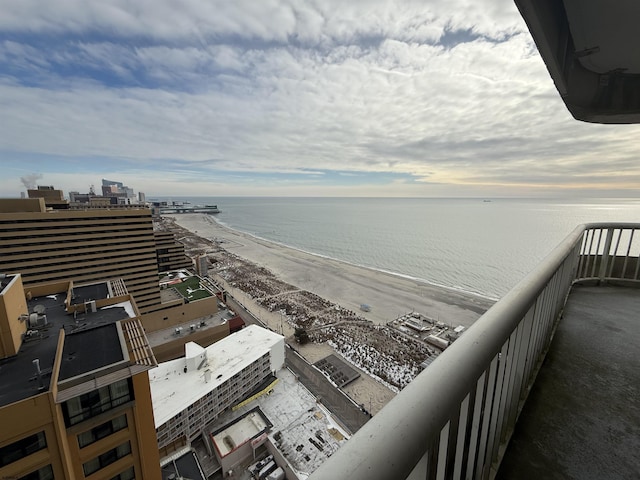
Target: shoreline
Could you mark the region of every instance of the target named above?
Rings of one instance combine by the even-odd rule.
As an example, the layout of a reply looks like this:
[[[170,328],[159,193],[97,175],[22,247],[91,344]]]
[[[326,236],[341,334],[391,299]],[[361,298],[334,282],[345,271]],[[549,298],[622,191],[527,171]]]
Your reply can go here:
[[[397,375],[413,377],[421,370],[417,366],[429,354],[423,345],[412,338],[390,333],[397,331],[384,325],[396,319],[399,302],[413,302],[417,307],[412,310],[450,324],[469,326],[492,305],[493,301],[371,269],[308,253],[238,231],[217,222],[208,215],[183,214],[162,216],[177,228],[191,255],[206,254],[213,263],[208,274],[264,324],[272,330],[283,334],[289,342],[293,341],[294,325],[309,320],[311,327],[342,322],[339,328],[320,329],[327,334],[304,344],[296,344],[296,350],[311,364],[332,353],[337,354],[360,373],[359,379],[341,388],[355,402],[374,415],[387,404],[404,383]],[[379,351],[379,368],[374,368],[358,353],[350,360],[341,345],[349,350],[369,345]],[[364,295],[363,291],[377,295],[371,311],[365,312],[350,304],[353,296]],[[360,321],[350,322],[359,318],[372,323],[358,334]],[[340,341],[333,347],[328,340],[339,337]],[[308,297],[305,293],[315,294],[318,298]],[[376,356],[369,350],[365,357]]]
[[[247,236],[257,242],[263,242],[273,244],[288,249],[294,250],[303,254],[310,255],[318,258],[341,263],[355,267],[404,279],[421,284],[450,291],[455,293],[472,297],[476,297],[494,303],[498,301],[500,297],[493,297],[489,295],[464,289],[437,283],[422,278],[374,267],[359,264],[329,256],[313,252],[272,240],[250,233],[236,229],[224,223],[218,221],[213,217],[209,217],[213,223],[222,228],[243,236]]]
[[[192,233],[215,243],[225,250],[271,271],[280,280],[317,295],[343,307],[355,311],[360,315],[377,324],[385,324],[404,314],[414,311],[454,326],[461,325],[468,327],[496,301],[484,296],[430,283],[404,275],[361,266],[294,248],[233,229],[204,214],[166,215],[173,219],[177,225]],[[360,311],[360,304],[371,305],[371,312]]]

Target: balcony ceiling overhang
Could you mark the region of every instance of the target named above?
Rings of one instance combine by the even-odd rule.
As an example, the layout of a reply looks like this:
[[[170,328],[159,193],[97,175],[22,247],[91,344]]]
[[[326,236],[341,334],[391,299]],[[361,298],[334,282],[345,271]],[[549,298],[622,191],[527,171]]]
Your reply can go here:
[[[640,29],[637,24],[640,19],[640,3],[636,0],[618,0],[614,2],[603,0],[514,0],[528,27],[556,86],[570,113],[578,120],[596,123],[640,123],[640,56],[636,47],[640,45]]]

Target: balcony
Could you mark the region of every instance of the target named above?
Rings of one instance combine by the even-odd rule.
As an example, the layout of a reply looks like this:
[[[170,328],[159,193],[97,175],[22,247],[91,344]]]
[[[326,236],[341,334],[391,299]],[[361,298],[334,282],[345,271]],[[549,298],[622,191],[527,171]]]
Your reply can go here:
[[[640,224],[589,224],[578,227],[532,272],[497,303],[311,476],[311,480],[344,478],[357,480],[418,479],[636,478],[640,465],[637,453],[640,443],[640,377],[637,353],[640,337],[637,314],[640,310],[640,261]]]

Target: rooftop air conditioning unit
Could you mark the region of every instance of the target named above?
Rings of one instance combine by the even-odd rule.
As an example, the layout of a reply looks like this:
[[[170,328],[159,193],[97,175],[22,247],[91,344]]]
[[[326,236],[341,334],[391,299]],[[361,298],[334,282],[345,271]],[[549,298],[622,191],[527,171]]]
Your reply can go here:
[[[47,321],[47,316],[36,313],[33,313],[29,315],[28,322],[28,326],[30,329],[35,328],[40,328],[46,326],[48,322]]]

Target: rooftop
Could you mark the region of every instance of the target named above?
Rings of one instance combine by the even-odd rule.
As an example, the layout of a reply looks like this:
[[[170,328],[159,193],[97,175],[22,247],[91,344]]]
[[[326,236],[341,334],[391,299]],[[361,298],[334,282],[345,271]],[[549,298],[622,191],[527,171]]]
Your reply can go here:
[[[115,323],[111,323],[69,334],[65,338],[59,375],[59,380],[64,380],[126,360],[123,351],[116,347],[120,345],[118,328]],[[114,313],[119,313],[119,318],[114,317],[114,321],[127,317],[123,309],[109,309]]]
[[[234,419],[243,416],[257,407],[273,425],[269,433],[270,440],[282,453],[291,467],[304,476],[312,472],[347,441],[349,436],[341,425],[335,420],[333,416],[298,380],[290,370],[284,368],[277,372],[278,381],[269,395],[264,395],[228,414],[221,416],[212,427],[213,432]],[[245,473],[237,478],[248,479],[249,475]]]
[[[154,412],[155,426],[157,428],[217,387],[267,353],[279,343],[282,347],[282,364],[284,360],[284,337],[275,333],[255,325],[251,325],[211,345],[205,349],[192,342],[185,344],[186,357],[162,363],[149,371],[149,375]],[[205,373],[208,369],[212,377],[205,382]],[[194,363],[189,367],[189,357],[193,358],[198,357]],[[200,357],[205,362],[203,366]]]
[[[8,275],[4,274],[0,276],[0,293],[4,292],[4,289],[17,277],[14,275]]]
[[[46,316],[46,324],[30,330],[32,334],[25,336],[17,355],[0,360],[0,407],[49,390],[52,371],[60,330],[64,329],[65,333],[64,358],[61,367],[61,379],[87,372],[102,365],[116,354],[111,352],[112,345],[102,342],[115,339],[112,333],[114,327],[110,326],[116,321],[129,318],[133,309],[129,302],[123,302],[120,306],[100,308],[96,311],[80,314],[76,318],[65,311],[66,291],[41,297],[35,297],[27,302],[29,312],[43,309]],[[38,359],[40,374],[33,362]],[[122,351],[118,350],[116,355],[122,356]]]
[[[151,348],[179,338],[187,338],[191,333],[204,330],[221,325],[227,321],[235,315],[231,311],[224,309],[213,314],[198,318],[197,320],[186,321],[161,330],[157,330],[146,334]],[[182,328],[180,334],[176,334],[176,328]],[[191,325],[194,325],[195,330],[191,330]]]
[[[240,446],[245,444],[273,426],[257,406],[255,408],[225,426],[216,432],[211,434],[214,445],[218,452],[220,457],[224,457]]]
[[[163,273],[159,275],[159,282],[162,288],[169,291],[173,290],[178,293],[179,298],[183,298],[187,301],[193,301],[214,296],[214,293],[210,291],[209,286],[206,282],[202,282],[201,278],[186,270],[178,270]]]
[[[177,479],[181,478],[193,480],[205,480],[205,476],[195,453],[192,449],[187,449],[186,453],[180,452],[171,458],[161,466],[161,474],[163,480]]]
[[[108,282],[98,282],[92,284],[81,286],[77,286],[73,288],[74,299],[73,303],[76,304],[84,304],[83,303],[99,299],[107,298],[109,293]]]

